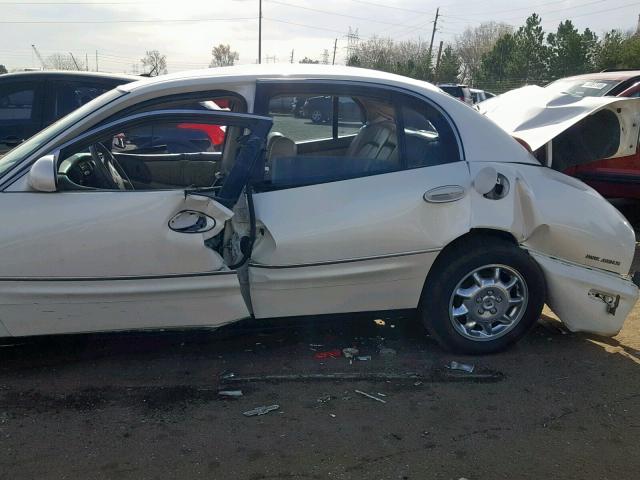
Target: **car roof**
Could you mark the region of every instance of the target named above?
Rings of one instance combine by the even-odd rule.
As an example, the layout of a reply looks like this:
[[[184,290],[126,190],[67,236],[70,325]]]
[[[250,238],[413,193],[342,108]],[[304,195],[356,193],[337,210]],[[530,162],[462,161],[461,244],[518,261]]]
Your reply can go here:
[[[437,86],[440,87],[444,86],[451,87],[467,87],[467,85],[466,84],[448,83],[438,83]]]
[[[611,80],[624,81],[636,77],[640,76],[640,70],[623,70],[621,71],[613,71],[592,73],[584,74],[562,78],[561,80]]]
[[[357,81],[378,83],[401,86],[425,88],[434,91],[439,90],[428,82],[417,80],[386,72],[354,67],[331,65],[287,64],[250,64],[179,72],[145,79],[119,87],[122,91],[133,92],[137,90],[162,89],[177,87],[185,82],[192,84],[209,85],[231,82],[253,82],[260,80],[290,78],[294,80],[330,80]]]
[[[141,77],[132,75],[122,74],[118,74],[99,72],[73,71],[43,70],[41,71],[29,71],[8,73],[0,76],[0,80],[15,79],[24,80],[46,78],[73,79],[104,80],[117,80],[129,83],[141,79]]]

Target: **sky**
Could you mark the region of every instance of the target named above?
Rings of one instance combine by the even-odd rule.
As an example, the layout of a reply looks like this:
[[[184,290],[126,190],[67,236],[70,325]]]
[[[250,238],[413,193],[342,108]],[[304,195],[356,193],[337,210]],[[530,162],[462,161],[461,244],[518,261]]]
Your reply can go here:
[[[145,51],[155,49],[166,55],[169,72],[207,67],[211,59],[211,47],[221,43],[228,44],[239,53],[239,64],[256,63],[258,56],[258,0],[28,0],[18,1],[0,0],[0,62],[10,70],[41,66],[30,45],[35,45],[45,59],[55,53],[72,54],[79,59],[87,59],[91,70],[96,70],[96,51],[99,71],[136,73]],[[305,57],[321,59],[325,49],[330,52],[329,61],[337,38],[336,63],[344,63],[349,29],[357,32],[360,39],[367,39],[374,35],[390,37],[397,40],[430,40],[436,9],[441,8],[434,41],[452,42],[465,28],[489,21],[503,21],[517,27],[534,11],[542,16],[544,30],[551,31],[564,19],[571,19],[580,30],[588,27],[598,34],[611,29],[635,30],[640,9],[640,1],[625,0],[324,0],[262,0],[262,62],[290,62],[292,53],[295,62]]]

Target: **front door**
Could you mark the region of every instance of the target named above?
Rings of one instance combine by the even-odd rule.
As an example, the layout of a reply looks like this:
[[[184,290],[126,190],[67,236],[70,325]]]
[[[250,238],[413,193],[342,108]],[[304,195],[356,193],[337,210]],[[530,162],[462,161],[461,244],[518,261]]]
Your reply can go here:
[[[57,189],[53,193],[15,192],[0,194],[0,222],[3,226],[0,248],[0,320],[12,335],[22,335],[146,328],[220,325],[249,315],[236,273],[230,266],[237,263],[231,221],[234,207],[259,156],[271,123],[269,119],[227,112],[158,111],[134,115],[86,133],[54,152]],[[180,127],[185,124],[218,128],[225,136],[223,143],[203,145],[198,152],[168,152],[161,137],[141,138],[139,133],[147,127],[162,127],[162,132],[172,139],[189,130]],[[138,143],[146,149],[153,140],[153,153],[139,153]]]
[[[264,182],[255,186],[254,199],[258,232],[249,269],[252,303],[256,317],[296,315],[416,308],[429,268],[443,245],[469,229],[469,172],[452,126],[441,110],[427,102],[395,92],[349,83],[334,84],[285,82],[267,82],[257,85],[256,112],[273,115],[274,125],[267,146]],[[279,96],[307,98],[303,104],[286,113],[269,111],[269,105],[276,105]]]

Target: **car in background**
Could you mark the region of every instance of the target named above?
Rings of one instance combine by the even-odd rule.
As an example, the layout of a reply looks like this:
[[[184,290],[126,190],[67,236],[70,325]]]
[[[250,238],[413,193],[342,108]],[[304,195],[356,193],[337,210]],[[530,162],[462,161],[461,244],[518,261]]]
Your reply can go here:
[[[119,85],[139,80],[137,76],[89,72],[31,71],[7,74],[0,76],[0,156],[36,133],[77,108]]]
[[[474,105],[486,100],[495,96],[495,94],[480,89],[470,88],[470,90],[472,97],[473,103]]]
[[[332,96],[315,96],[306,100],[302,109],[302,118],[308,118],[314,123],[320,123],[329,122],[333,119],[332,111],[333,113]],[[340,96],[338,99],[338,115],[340,121],[353,122],[361,120],[361,107],[350,97]]]
[[[459,84],[438,84],[436,85],[446,93],[469,105],[473,105],[474,103],[472,95],[471,90],[467,85]]]
[[[0,80],[0,156],[39,131],[97,97],[118,86],[141,80],[139,76],[90,72],[70,71],[33,71],[1,75]],[[157,126],[153,131],[149,130],[133,132],[126,146],[127,151],[142,154],[161,151],[168,153],[183,151],[199,152],[203,150],[218,151],[224,140],[225,130],[221,127],[184,124],[164,128]],[[196,104],[186,101],[176,107],[212,110],[224,110],[229,108],[228,100],[218,98],[216,102],[207,101]]]
[[[596,157],[589,162],[567,168],[565,173],[580,179],[595,189],[604,196],[610,198],[625,198],[640,199],[640,148],[636,148],[632,154],[613,158]],[[605,70],[601,72],[579,75],[556,80],[544,88],[558,93],[565,93],[578,98],[612,96],[630,98],[640,97],[640,70]]]

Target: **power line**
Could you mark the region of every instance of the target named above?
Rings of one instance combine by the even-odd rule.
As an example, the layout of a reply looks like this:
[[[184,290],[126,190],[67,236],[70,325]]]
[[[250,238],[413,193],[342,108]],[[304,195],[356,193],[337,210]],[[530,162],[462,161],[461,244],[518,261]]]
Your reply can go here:
[[[8,20],[0,20],[0,24],[119,24],[132,23],[136,24],[143,23],[198,23],[221,22],[235,22],[252,20],[256,20],[258,17],[240,17],[236,18],[216,18],[194,19],[152,19],[130,20]]]
[[[337,13],[339,12],[325,10],[299,5],[289,3],[278,0],[264,0],[270,3],[277,4],[285,6],[292,7],[315,12],[320,13],[337,16],[354,19],[370,22],[383,24],[397,26],[407,26],[404,23],[392,22],[357,16],[347,14]]]

